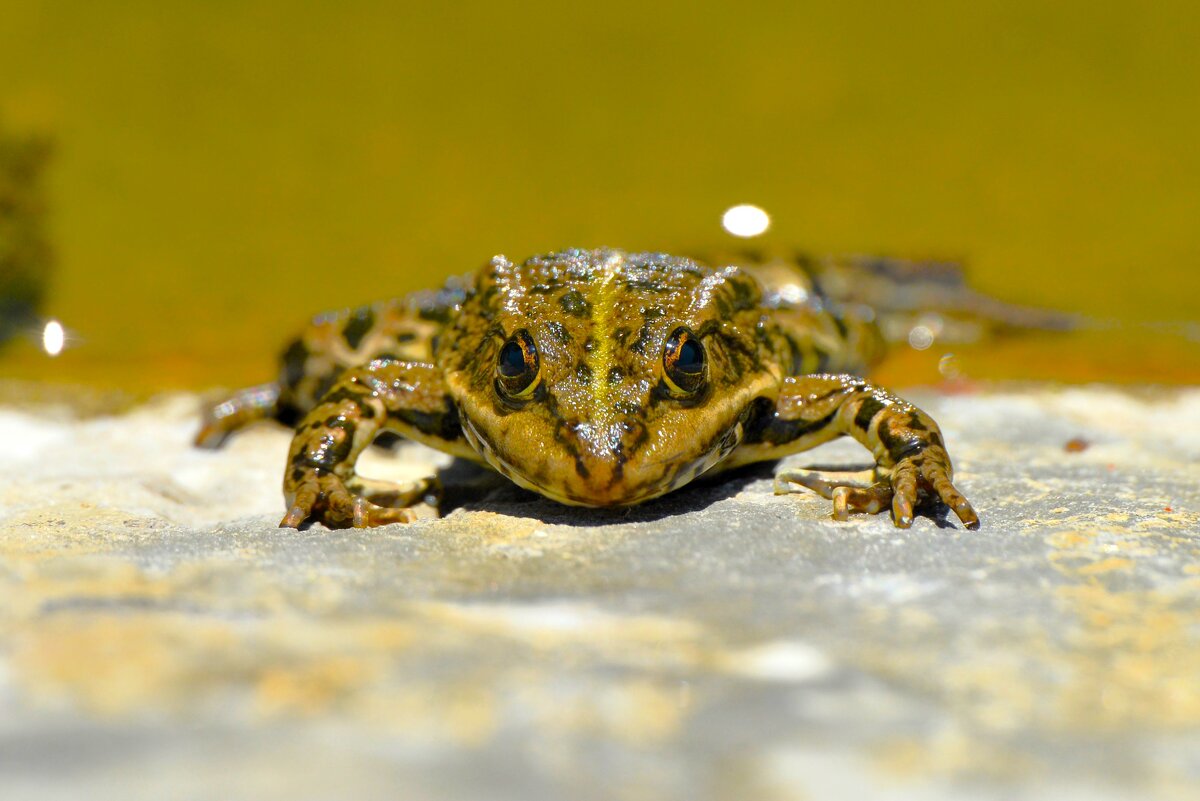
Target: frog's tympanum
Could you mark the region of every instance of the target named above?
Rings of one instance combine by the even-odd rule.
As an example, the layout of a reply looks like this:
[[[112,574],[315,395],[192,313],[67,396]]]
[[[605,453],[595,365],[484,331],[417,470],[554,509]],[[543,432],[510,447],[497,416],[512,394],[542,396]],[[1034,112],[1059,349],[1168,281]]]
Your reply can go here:
[[[279,381],[243,391],[213,408],[197,443],[216,446],[230,432],[260,418],[273,417],[296,425],[283,483],[287,507],[282,527],[318,520],[331,527],[366,527],[414,520],[413,506],[431,494],[432,479],[405,486],[368,479],[355,473],[357,457],[381,432],[392,432],[492,468],[521,486],[565,504],[589,507],[626,506],[648,501],[706,474],[793,454],[848,434],[873,454],[875,468],[844,480],[808,471],[783,471],[780,482],[801,484],[833,500],[833,517],[890,509],[895,525],[908,528],[921,505],[945,503],[969,529],[979,526],[978,514],[954,484],[951,463],[939,427],[925,412],[859,377],[882,353],[884,342],[873,310],[862,304],[832,302],[811,268],[741,259],[706,264],[665,254],[573,249],[515,263],[498,256],[471,277],[451,281],[442,289],[316,319],[285,351]]]

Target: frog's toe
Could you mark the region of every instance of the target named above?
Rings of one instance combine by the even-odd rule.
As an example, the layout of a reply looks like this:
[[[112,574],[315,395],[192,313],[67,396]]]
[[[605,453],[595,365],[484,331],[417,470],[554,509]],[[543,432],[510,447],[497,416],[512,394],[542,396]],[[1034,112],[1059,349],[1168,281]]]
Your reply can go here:
[[[876,472],[874,468],[856,471],[838,471],[794,468],[781,471],[775,478],[774,491],[776,495],[786,494],[791,491],[789,485],[797,484],[813,491],[827,499],[834,499],[835,490],[842,487],[865,489],[876,484]]]
[[[201,427],[193,439],[194,447],[209,450],[216,450],[221,448],[241,426],[231,423],[226,419],[215,419],[207,415],[202,422]]]
[[[330,528],[345,528],[351,526],[356,518],[356,499],[337,475],[310,470],[294,481],[289,481],[286,491],[289,511],[280,522],[280,527],[298,528],[306,521],[321,522]]]
[[[840,486],[835,489],[832,498],[834,502],[833,518],[842,521],[848,520],[851,513],[877,514],[887,507],[893,496],[891,488],[885,484],[879,484],[865,488],[846,486]]]
[[[442,497],[442,488],[439,480],[433,476],[404,483],[399,483],[356,477],[346,483],[355,497],[354,526],[361,528],[379,526],[394,523],[407,523],[422,518],[435,518],[439,516],[438,508]]]
[[[426,506],[436,510],[442,498],[442,485],[436,476],[425,477],[413,481],[398,483],[355,476],[346,482],[348,488],[355,496],[360,496],[377,507],[396,508],[403,507]]]
[[[376,527],[396,523],[409,523],[417,520],[417,513],[411,507],[393,507],[379,506],[362,497],[357,497],[354,502],[353,528],[365,528]]]
[[[846,521],[852,513],[876,514],[887,507],[893,496],[891,485],[885,482],[877,482],[875,468],[861,471],[849,472],[837,472],[795,469],[784,471],[777,476],[775,486],[776,495],[787,493],[789,484],[797,484],[807,488],[828,499],[833,501],[833,519]]]
[[[948,471],[942,466],[938,464],[923,465],[922,471],[923,477],[936,496],[952,510],[967,529],[976,530],[980,528],[980,520],[977,513],[967,499],[953,484]]]
[[[891,470],[891,484],[895,494],[892,504],[893,519],[898,527],[907,528],[912,525],[914,508],[933,502],[943,502],[953,511],[967,529],[976,530],[981,526],[978,515],[968,500],[954,485],[948,456],[942,448],[933,446],[899,462]]]
[[[893,521],[898,528],[911,528],[914,517],[914,507],[918,501],[918,475],[917,468],[909,461],[899,463],[894,469],[891,476],[891,484],[893,495],[891,504]]]
[[[271,383],[243,389],[226,399],[207,408],[202,415],[201,427],[193,441],[195,446],[206,449],[218,449],[233,433],[257,421],[273,417],[278,413],[280,390],[279,384]]]
[[[436,505],[440,495],[440,484],[433,477],[404,484],[394,484],[354,476],[345,481],[333,474],[310,471],[291,484],[286,494],[289,500],[289,510],[280,523],[280,527],[298,528],[307,521],[320,522],[332,529],[377,527],[394,523],[409,523],[421,517],[437,516]]]
[[[890,475],[871,469],[850,473],[797,469],[783,471],[776,477],[775,494],[783,494],[789,491],[790,485],[799,485],[833,501],[833,519],[846,521],[852,513],[877,514],[890,508],[894,524],[900,528],[910,528],[913,524],[916,510],[933,501],[940,501],[953,510],[966,528],[974,530],[980,527],[979,517],[969,501],[952,483],[949,471],[942,459],[935,458],[926,460],[903,460],[890,470]]]

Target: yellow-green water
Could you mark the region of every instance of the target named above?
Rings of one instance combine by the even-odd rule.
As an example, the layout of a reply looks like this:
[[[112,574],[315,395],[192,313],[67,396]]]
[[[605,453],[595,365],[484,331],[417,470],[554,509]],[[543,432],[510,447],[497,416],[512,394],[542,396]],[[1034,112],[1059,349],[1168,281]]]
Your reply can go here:
[[[1200,14],[1191,3],[936,2],[908,4],[608,2],[604,4],[179,2],[66,3],[0,0],[0,112],[11,128],[51,132],[59,146],[49,182],[58,265],[46,311],[73,329],[73,346],[53,361],[27,343],[0,354],[0,374],[144,389],[252,382],[270,374],[274,349],[308,314],[427,286],[502,252],[514,257],[575,244],[690,251],[729,244],[718,223],[722,209],[739,201],[760,204],[773,215],[770,243],[794,243],[817,252],[872,252],[967,257],[977,286],[1011,301],[1056,307],[1124,323],[1200,318]],[[1064,342],[1028,341],[963,357],[976,376],[1200,381],[1195,343],[1165,340],[1134,327],[1113,334]],[[907,356],[917,376],[937,362],[937,352]]]

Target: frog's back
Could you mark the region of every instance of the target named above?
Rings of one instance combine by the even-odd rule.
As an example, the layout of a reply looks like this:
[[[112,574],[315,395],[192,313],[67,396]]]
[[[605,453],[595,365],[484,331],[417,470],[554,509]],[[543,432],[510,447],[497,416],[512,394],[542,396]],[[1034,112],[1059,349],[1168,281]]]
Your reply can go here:
[[[544,348],[586,341],[587,356],[578,363],[579,371],[632,375],[636,360],[652,366],[660,361],[664,327],[687,321],[706,328],[700,336],[718,335],[737,345],[733,350],[753,355],[757,370],[768,364],[771,371],[781,376],[833,371],[862,373],[883,354],[882,341],[870,315],[822,301],[816,293],[797,293],[794,278],[763,264],[708,262],[656,252],[628,252],[612,249],[574,249],[532,257],[522,262],[511,262],[499,255],[477,275],[470,294],[480,296],[465,306],[462,318],[441,340],[433,361],[443,367],[474,358],[472,328],[493,326],[493,320],[516,313],[545,333],[534,337]]]

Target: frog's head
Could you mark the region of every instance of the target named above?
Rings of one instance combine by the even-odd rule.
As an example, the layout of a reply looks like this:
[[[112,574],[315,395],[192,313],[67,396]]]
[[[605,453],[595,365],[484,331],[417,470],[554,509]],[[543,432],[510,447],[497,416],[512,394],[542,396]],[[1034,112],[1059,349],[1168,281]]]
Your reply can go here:
[[[601,250],[565,252],[531,259],[518,266],[498,256],[478,276],[451,329],[440,339],[437,353],[469,441],[488,463],[517,483],[565,503],[595,506],[635,504],[679,487],[724,459],[740,443],[751,404],[779,379],[762,357],[760,291],[755,280],[734,268],[714,270],[686,259]]]

